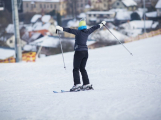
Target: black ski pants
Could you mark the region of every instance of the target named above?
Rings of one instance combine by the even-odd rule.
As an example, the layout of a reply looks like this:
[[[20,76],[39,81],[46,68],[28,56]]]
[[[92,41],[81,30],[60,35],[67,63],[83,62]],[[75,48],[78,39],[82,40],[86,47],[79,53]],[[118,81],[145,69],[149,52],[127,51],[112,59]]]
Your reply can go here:
[[[73,63],[73,68],[74,66],[73,71],[74,85],[79,84],[80,84],[80,79],[79,70],[81,72],[83,83],[83,85],[89,84],[89,80],[87,72],[85,69],[86,64],[88,57],[88,51],[75,51]]]

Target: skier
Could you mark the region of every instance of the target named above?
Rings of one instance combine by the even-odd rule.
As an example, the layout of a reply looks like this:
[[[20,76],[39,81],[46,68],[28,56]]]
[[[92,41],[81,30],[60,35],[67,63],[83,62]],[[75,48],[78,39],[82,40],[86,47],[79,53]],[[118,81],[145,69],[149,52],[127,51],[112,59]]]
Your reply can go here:
[[[64,31],[75,35],[75,42],[74,49],[75,51],[73,63],[73,70],[74,86],[69,90],[71,91],[75,91],[86,90],[93,89],[91,84],[90,84],[87,72],[85,68],[88,57],[88,48],[86,44],[87,42],[88,36],[97,29],[100,28],[106,24],[106,23],[107,22],[103,21],[98,25],[96,25],[88,29],[87,28],[86,23],[84,19],[82,19],[81,21],[80,19],[78,30],[74,29],[66,28],[60,26],[56,26],[56,31]],[[82,76],[83,84],[81,87],[80,80],[79,69],[80,71]]]

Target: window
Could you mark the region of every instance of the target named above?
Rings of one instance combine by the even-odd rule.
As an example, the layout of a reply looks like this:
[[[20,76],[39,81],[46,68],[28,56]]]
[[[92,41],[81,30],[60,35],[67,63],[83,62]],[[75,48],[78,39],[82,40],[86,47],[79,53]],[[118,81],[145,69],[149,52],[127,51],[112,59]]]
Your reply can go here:
[[[90,17],[91,17],[91,14],[87,15]]]
[[[11,41],[10,39],[10,43],[13,43],[12,39]]]
[[[121,5],[119,4],[121,3],[117,2],[117,6]]]
[[[54,6],[56,10],[56,3]]]
[[[44,4],[44,8],[46,8],[46,4]]]
[[[42,4],[40,4],[40,8],[42,8]]]
[[[51,3],[50,7],[52,10],[53,7]]]
[[[36,8],[36,4],[34,4],[34,8]]]
[[[31,4],[31,9],[33,9],[33,4]]]
[[[136,10],[136,7],[134,7],[133,10]]]
[[[28,8],[28,3],[26,3],[26,8]]]
[[[101,17],[103,17],[103,14],[98,15]]]

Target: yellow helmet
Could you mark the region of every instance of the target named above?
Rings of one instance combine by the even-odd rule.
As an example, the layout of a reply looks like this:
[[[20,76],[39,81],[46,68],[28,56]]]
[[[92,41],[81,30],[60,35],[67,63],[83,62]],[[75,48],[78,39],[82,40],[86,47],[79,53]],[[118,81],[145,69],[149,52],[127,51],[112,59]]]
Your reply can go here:
[[[86,23],[85,19],[81,19],[79,23],[78,31],[79,30],[87,29]]]

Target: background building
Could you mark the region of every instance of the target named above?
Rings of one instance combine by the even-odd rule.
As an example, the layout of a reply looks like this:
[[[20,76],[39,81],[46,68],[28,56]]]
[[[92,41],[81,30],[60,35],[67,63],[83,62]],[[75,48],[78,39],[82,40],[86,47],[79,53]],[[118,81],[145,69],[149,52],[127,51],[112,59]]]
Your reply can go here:
[[[113,9],[126,9],[130,11],[133,11],[137,9],[137,3],[135,1],[131,0],[116,0],[113,4],[113,6],[112,4]]]
[[[65,15],[66,13],[66,2],[63,0],[23,0],[23,12],[25,13],[29,12],[27,13],[41,13],[43,11],[45,13],[51,12],[51,11],[55,10],[55,11],[60,13],[61,15]]]

